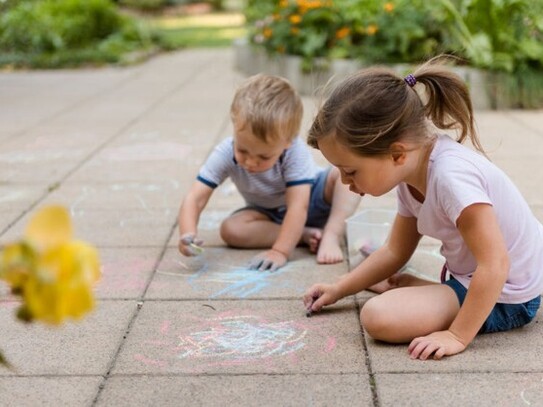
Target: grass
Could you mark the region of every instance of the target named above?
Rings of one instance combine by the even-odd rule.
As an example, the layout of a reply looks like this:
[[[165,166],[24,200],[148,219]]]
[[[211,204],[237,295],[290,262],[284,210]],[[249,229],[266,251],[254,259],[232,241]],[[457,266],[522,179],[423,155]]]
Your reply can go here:
[[[149,17],[149,22],[152,28],[158,32],[162,39],[164,46],[169,49],[204,47],[226,47],[231,45],[234,39],[245,36],[246,32],[244,16],[240,13],[209,13],[209,14],[185,16],[165,16]]]

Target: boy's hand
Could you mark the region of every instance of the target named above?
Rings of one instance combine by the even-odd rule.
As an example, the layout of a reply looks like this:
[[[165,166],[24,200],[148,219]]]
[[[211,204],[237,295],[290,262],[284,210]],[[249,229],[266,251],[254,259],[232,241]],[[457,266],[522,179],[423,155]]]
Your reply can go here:
[[[303,297],[304,307],[305,305],[307,312],[320,311],[323,306],[333,304],[341,298],[339,293],[335,285],[327,284],[314,284],[311,288],[307,290]]]
[[[195,256],[201,253],[202,250],[200,246],[203,244],[203,240],[196,237],[194,234],[186,233],[181,236],[179,241],[178,248],[181,254],[188,256]]]
[[[268,270],[275,271],[286,264],[288,260],[285,254],[273,249],[260,253],[252,258],[249,263],[249,269],[255,269],[261,271]]]

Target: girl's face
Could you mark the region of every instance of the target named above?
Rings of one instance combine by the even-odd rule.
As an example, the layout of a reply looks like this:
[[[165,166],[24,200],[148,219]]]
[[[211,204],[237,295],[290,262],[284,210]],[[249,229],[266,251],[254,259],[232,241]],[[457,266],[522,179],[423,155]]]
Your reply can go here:
[[[401,162],[394,158],[393,154],[386,154],[375,156],[364,156],[356,155],[343,145],[337,142],[334,137],[329,136],[323,138],[318,141],[318,147],[326,159],[340,171],[342,183],[349,186],[350,191],[361,195],[368,194],[374,196],[380,196],[390,191],[401,182],[402,171],[401,170]]]
[[[252,173],[264,172],[272,168],[286,148],[290,147],[290,142],[279,140],[268,143],[262,141],[253,135],[249,126],[238,126],[234,122],[234,155],[238,164],[249,172]]]

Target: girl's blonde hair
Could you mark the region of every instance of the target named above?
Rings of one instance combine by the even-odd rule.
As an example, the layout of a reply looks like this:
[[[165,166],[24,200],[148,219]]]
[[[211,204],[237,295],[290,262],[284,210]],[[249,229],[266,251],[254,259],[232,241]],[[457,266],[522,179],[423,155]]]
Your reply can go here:
[[[431,60],[417,69],[413,74],[417,84],[424,86],[423,101],[415,89],[405,80],[390,69],[377,67],[360,71],[343,80],[332,92],[318,112],[309,131],[308,143],[318,149],[318,140],[324,137],[332,136],[355,153],[361,155],[375,155],[389,153],[391,144],[400,140],[413,142],[418,145],[426,144],[436,137],[429,131],[428,118],[438,129],[455,129],[460,133],[456,140],[462,144],[468,137],[476,149],[485,154],[475,130],[472,104],[467,87],[461,78],[442,65],[443,57]]]
[[[253,135],[266,143],[281,139],[290,142],[299,134],[303,113],[303,105],[299,95],[286,79],[277,76],[262,74],[257,74],[247,79],[237,90],[233,99],[230,112],[232,119],[242,127],[249,126]]]

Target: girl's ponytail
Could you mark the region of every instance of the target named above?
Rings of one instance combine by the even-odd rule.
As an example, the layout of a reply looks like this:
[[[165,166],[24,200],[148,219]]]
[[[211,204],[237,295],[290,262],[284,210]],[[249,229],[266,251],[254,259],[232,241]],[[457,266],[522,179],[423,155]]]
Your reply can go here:
[[[441,129],[455,129],[461,131],[457,141],[462,144],[468,137],[476,149],[483,154],[485,153],[477,134],[474,121],[472,102],[469,93],[467,86],[461,78],[440,63],[445,58],[441,57],[436,57],[426,63],[416,70],[413,74],[417,82],[424,85],[426,93],[424,98],[426,116],[433,122],[435,126]]]

